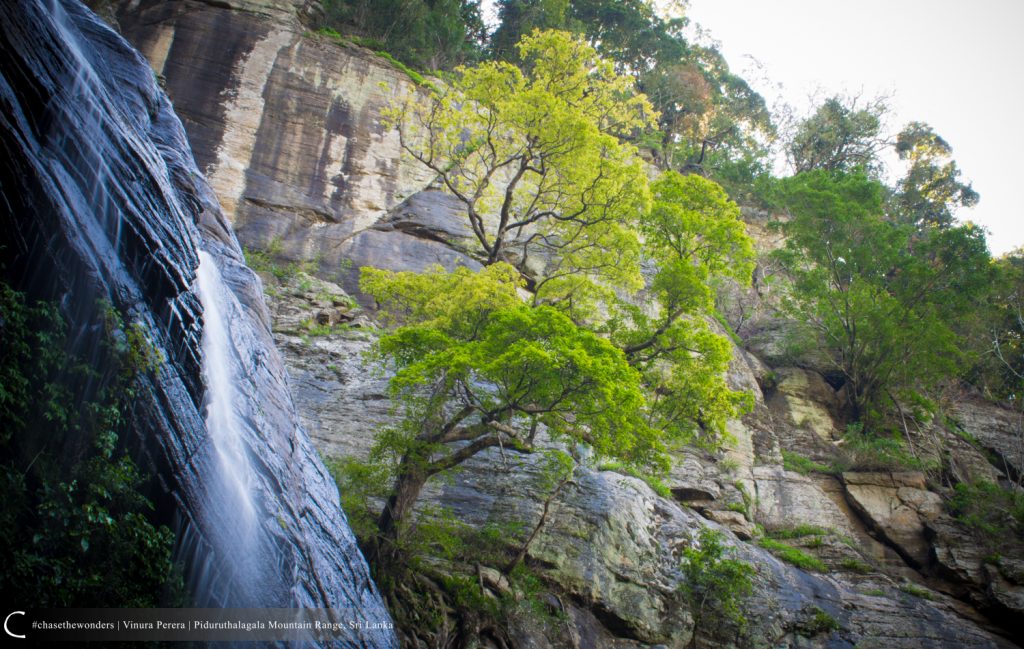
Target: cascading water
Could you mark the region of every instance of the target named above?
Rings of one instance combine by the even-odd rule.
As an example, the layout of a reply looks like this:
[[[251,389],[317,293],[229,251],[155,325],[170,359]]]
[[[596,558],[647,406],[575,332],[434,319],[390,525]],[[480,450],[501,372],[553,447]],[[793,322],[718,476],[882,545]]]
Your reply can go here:
[[[252,472],[242,439],[244,431],[234,407],[238,396],[235,388],[234,365],[230,356],[230,341],[222,306],[225,288],[215,261],[207,252],[200,250],[199,255],[200,262],[197,272],[197,290],[203,310],[204,326],[202,340],[204,355],[203,371],[207,386],[206,407],[206,424],[219,461],[221,473],[227,488],[229,502],[222,502],[223,507],[239,512],[239,518],[244,527],[251,527],[255,518],[252,489]]]
[[[204,605],[231,605],[254,604],[259,600],[250,594],[259,592],[263,563],[257,559],[261,553],[254,489],[254,475],[244,440],[248,430],[237,410],[241,401],[237,372],[239,364],[235,361],[228,320],[234,297],[225,286],[214,256],[200,249],[195,288],[202,307],[203,328],[202,337],[203,361],[202,370],[205,383],[205,421],[215,460],[206,466],[204,478],[207,484],[205,510],[221,522],[207,536],[224,556],[214,556],[191,562],[190,587],[198,602]],[[224,583],[229,578],[234,585],[232,589],[224,589]],[[185,535],[191,539],[192,530],[185,530]],[[195,554],[199,553],[197,548],[188,548]]]
[[[76,0],[6,0],[0,4],[0,232],[5,233],[0,259],[19,289],[38,299],[60,303],[74,341],[82,346],[101,345],[102,328],[94,326],[98,301],[111,305],[129,322],[141,327],[166,358],[159,371],[140,379],[131,414],[130,441],[153,480],[160,520],[179,523],[179,557],[187,564],[196,605],[343,609],[362,620],[390,620],[339,507],[336,487],[300,425],[288,389],[288,377],[274,344],[258,278],[245,265],[238,243],[221,215],[216,197],[197,169],[181,125],[147,63],[125,41]],[[395,647],[393,632],[377,627],[337,639],[337,646]]]

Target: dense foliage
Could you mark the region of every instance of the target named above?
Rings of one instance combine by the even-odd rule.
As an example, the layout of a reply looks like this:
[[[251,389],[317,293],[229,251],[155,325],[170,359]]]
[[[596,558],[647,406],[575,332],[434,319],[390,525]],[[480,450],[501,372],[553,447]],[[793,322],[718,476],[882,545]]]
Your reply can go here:
[[[531,277],[539,299],[565,299],[567,276],[596,276],[618,284],[637,285],[639,278],[628,258],[637,256],[637,239],[627,224],[649,201],[643,168],[632,147],[616,137],[646,126],[653,111],[644,97],[633,92],[631,77],[620,75],[589,46],[565,32],[535,32],[519,44],[525,72],[508,63],[489,63],[459,70],[459,76],[446,93],[426,102],[416,95],[394,108],[389,123],[398,129],[404,150],[438,174],[446,189],[463,204],[484,263],[510,262],[526,276],[533,256],[545,255],[552,265],[542,277]]]
[[[449,70],[484,58],[521,65],[532,55],[521,50],[521,41],[536,31],[556,29],[581,36],[617,74],[628,76],[649,99],[654,110],[644,112],[645,119],[656,118],[656,129],[633,132],[628,139],[650,150],[661,168],[701,173],[725,185],[736,196],[748,194],[752,182],[766,175],[769,164],[766,143],[777,135],[764,99],[742,78],[731,71],[720,51],[713,45],[688,41],[683,32],[687,22],[682,16],[671,17],[648,0],[500,0],[497,4],[499,22],[491,34],[484,25],[480,2],[467,0],[329,0],[325,5],[319,28],[384,53],[399,65],[428,70]],[[424,80],[418,72],[406,68],[418,83]]]
[[[388,51],[403,62],[424,69],[449,69],[463,62],[473,60],[479,56],[485,37],[485,32],[478,0],[326,0],[323,4],[324,13],[321,28],[330,29],[357,38],[360,43]]]
[[[1000,398],[1012,399],[1019,403],[1024,400],[1024,252],[1019,250],[997,261],[995,269],[996,276],[989,300],[989,310],[982,329],[980,347],[991,354],[987,354],[980,376],[991,393]]]
[[[926,393],[945,378],[956,374],[962,344],[954,323],[974,308],[989,279],[989,258],[982,231],[969,225],[919,230],[886,216],[884,186],[862,174],[815,170],[786,179],[779,184],[781,200],[792,217],[782,226],[787,236],[786,248],[777,254],[792,278],[792,292],[787,304],[792,313],[811,326],[845,382],[844,392],[853,419],[872,425],[884,414],[885,406]]]
[[[857,99],[847,100],[837,96],[828,98],[816,109],[815,113],[800,123],[789,144],[787,153],[794,169],[798,173],[816,170],[823,170],[835,172],[877,172],[879,164],[878,156],[889,143],[880,133],[882,125],[881,120],[887,109],[883,101],[877,100],[859,108]]]
[[[895,148],[900,159],[909,162],[909,168],[905,177],[899,181],[894,199],[894,212],[899,219],[920,228],[929,226],[948,227],[954,223],[954,210],[959,207],[971,207],[978,202],[979,196],[971,186],[960,181],[960,170],[952,157],[952,149],[946,141],[935,133],[931,127],[921,122],[911,122],[898,135]]]
[[[140,607],[173,603],[183,592],[171,562],[173,532],[150,521],[152,503],[143,495],[144,477],[119,442],[134,395],[135,376],[155,370],[161,361],[140,327],[125,326],[110,307],[101,307],[106,345],[102,352],[105,361],[94,366],[109,368],[100,374],[86,360],[69,352],[62,319],[52,305],[31,303],[4,283],[0,288],[0,447],[4,459],[0,471],[4,496],[0,511],[0,546],[6,559],[0,573],[3,593],[40,607]]]
[[[403,425],[379,435],[375,452],[389,466],[395,482],[378,523],[379,533],[370,550],[378,566],[393,565],[412,508],[425,481],[496,445],[530,451],[539,433],[572,446],[584,442],[598,455],[646,472],[663,472],[669,445],[695,442],[713,449],[722,443],[726,420],[744,408],[748,397],[730,390],[723,379],[730,357],[728,341],[709,327],[715,313],[711,279],[722,275],[749,282],[754,254],[734,203],[712,180],[669,172],[650,184],[636,150],[624,139],[653,124],[650,103],[633,89],[633,78],[619,73],[582,39],[560,31],[533,32],[518,44],[521,68],[501,62],[460,69],[447,90],[425,103],[414,98],[397,105],[390,117],[408,153],[437,172],[446,189],[461,202],[478,246],[473,252],[485,269],[399,273],[363,269],[361,289],[374,298],[392,329],[378,341],[377,355],[396,369],[390,385],[404,413]]]

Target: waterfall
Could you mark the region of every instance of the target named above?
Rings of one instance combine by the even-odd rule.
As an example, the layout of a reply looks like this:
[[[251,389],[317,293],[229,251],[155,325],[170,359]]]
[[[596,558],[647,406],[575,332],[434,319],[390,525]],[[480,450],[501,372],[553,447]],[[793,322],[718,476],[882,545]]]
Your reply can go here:
[[[103,328],[94,326],[98,302],[111,305],[159,348],[165,360],[158,371],[139,378],[126,438],[152,479],[157,519],[178,528],[178,558],[185,564],[195,606],[330,608],[360,619],[390,620],[339,506],[337,488],[298,421],[282,359],[275,348],[259,278],[245,266],[243,255],[213,192],[196,167],[185,133],[146,61],[117,34],[76,0],[5,0],[0,3],[0,207],[0,264],[32,298],[60,303],[74,343],[87,350],[102,345]],[[333,644],[391,649],[398,641],[389,629],[361,628]]]
[[[252,489],[252,471],[242,438],[245,430],[235,409],[238,394],[235,387],[234,364],[232,360],[228,328],[221,302],[226,298],[224,285],[215,261],[208,252],[201,250],[199,254],[200,263],[197,272],[197,289],[202,306],[204,323],[202,345],[204,354],[203,373],[206,380],[207,427],[219,461],[220,476],[226,487],[227,499],[221,506],[238,511],[245,531],[249,531],[255,519]]]
[[[252,605],[260,602],[257,594],[269,590],[262,580],[261,541],[264,533],[257,524],[257,507],[254,490],[256,481],[244,440],[249,431],[238,410],[244,395],[238,384],[239,364],[235,357],[228,316],[232,311],[233,296],[225,285],[215,259],[209,252],[200,249],[195,288],[201,304],[203,325],[201,343],[203,354],[202,370],[205,386],[205,420],[209,443],[214,449],[200,476],[206,486],[204,509],[206,518],[218,521],[205,535],[208,547],[196,547],[195,530],[187,528],[182,532],[185,551],[190,554],[189,586],[197,602],[204,606]]]

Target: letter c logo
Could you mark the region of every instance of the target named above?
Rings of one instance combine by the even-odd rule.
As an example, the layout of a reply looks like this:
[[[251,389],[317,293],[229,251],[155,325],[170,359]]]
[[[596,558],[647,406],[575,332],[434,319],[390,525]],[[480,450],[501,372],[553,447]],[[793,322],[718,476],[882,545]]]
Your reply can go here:
[[[14,611],[8,615],[4,622],[4,631],[9,635],[16,638],[24,639],[26,635],[18,635],[11,632],[8,628],[8,623],[10,618],[15,615],[25,615],[25,611]]]

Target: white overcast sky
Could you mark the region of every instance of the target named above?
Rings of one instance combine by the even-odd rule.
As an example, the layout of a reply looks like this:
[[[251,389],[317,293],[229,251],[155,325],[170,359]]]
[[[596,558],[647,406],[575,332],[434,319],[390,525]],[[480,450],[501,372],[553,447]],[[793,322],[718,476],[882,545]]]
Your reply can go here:
[[[751,56],[763,66],[762,76],[782,86],[781,95],[798,109],[806,110],[808,96],[818,89],[820,97],[839,92],[867,95],[891,94],[895,113],[891,126],[896,130],[911,119],[927,122],[950,143],[964,178],[971,180],[982,199],[976,208],[960,211],[961,219],[974,221],[989,229],[989,247],[996,255],[1024,245],[1024,175],[1020,160],[1024,152],[1024,0],[689,0],[688,17],[716,39],[734,72],[752,71]],[[759,81],[757,72],[745,76],[771,101],[781,90]]]

